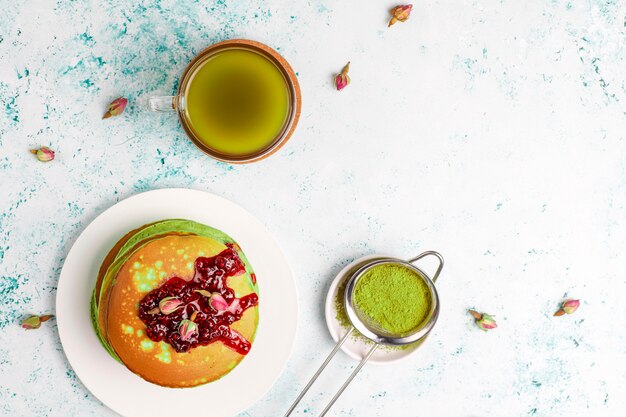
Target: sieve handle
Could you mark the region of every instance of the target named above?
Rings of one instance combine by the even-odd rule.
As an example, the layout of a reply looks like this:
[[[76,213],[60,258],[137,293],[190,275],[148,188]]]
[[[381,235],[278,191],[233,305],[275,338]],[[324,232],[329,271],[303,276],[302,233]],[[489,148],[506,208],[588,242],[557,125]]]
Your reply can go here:
[[[288,417],[290,415],[306,393],[310,388],[334,356],[343,344],[354,331],[354,327],[351,327],[349,331],[338,341],[334,348],[304,388],[287,411],[284,417]]]
[[[409,263],[413,263],[427,256],[433,256],[437,258],[439,262],[439,265],[432,279],[433,282],[435,282],[439,276],[442,270],[444,264],[444,260],[442,256],[442,255],[435,251],[427,251],[420,254],[414,258],[408,261]]]
[[[324,417],[340,396],[351,382],[361,369],[366,363],[376,350],[379,345],[375,343],[374,345],[348,378],[321,413],[319,417]]]

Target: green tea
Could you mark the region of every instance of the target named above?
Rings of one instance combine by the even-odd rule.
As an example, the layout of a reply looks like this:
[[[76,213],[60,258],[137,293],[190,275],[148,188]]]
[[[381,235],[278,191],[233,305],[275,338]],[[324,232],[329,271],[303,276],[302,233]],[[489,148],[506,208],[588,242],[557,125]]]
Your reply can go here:
[[[288,85],[280,69],[269,59],[253,51],[241,49],[227,49],[207,58],[192,74],[185,92],[185,114],[188,124],[197,138],[214,151],[229,156],[241,156],[252,155],[266,149],[276,140],[288,120],[290,101]]]

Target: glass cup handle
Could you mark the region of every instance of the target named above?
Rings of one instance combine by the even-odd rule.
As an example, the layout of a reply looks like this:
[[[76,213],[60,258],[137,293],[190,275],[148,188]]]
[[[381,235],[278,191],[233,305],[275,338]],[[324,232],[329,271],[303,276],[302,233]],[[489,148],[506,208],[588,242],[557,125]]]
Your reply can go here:
[[[444,260],[442,256],[442,255],[435,251],[427,251],[420,254],[414,258],[409,260],[408,263],[413,263],[427,256],[433,256],[437,258],[439,262],[439,265],[434,275],[433,276],[432,281],[435,282],[439,276],[442,270],[444,264]]]
[[[176,96],[156,96],[152,97],[149,97],[147,101],[147,106],[150,111],[161,112],[168,112],[176,110],[175,103]]]

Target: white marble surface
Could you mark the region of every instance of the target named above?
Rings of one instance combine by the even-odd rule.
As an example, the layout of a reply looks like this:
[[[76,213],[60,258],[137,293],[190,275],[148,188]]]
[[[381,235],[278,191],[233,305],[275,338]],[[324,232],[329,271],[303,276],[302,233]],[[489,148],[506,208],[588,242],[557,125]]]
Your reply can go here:
[[[59,271],[70,246],[90,220],[117,201],[144,190],[167,187],[192,187],[228,197],[254,213],[272,230],[295,270],[301,309],[299,333],[292,358],[272,391],[240,417],[280,416],[332,346],[323,319],[323,297],[332,277],[344,264],[366,253],[387,252],[405,258],[427,249],[438,249],[448,261],[438,284],[443,311],[433,334],[418,354],[400,365],[367,367],[335,406],[335,416],[622,416],[626,411],[626,274],[626,135],[626,4],[622,1],[432,1],[416,3],[410,21],[385,28],[391,1],[231,1],[19,1],[3,1],[0,28],[0,292],[0,414],[10,416],[109,416],[114,414],[82,387],[63,355],[54,321],[37,331],[24,332],[18,324],[22,314],[52,312]],[[212,42],[233,37],[253,38],[280,50],[298,73],[303,93],[303,113],[296,134],[281,152],[262,163],[235,167],[211,161],[189,143],[173,114],[150,114],[133,103],[151,92],[172,93],[183,67],[195,53]],[[298,415],[316,415],[355,362],[342,354],[298,410]],[[469,306],[495,314],[500,327],[487,334],[476,329],[465,311]],[[100,121],[107,103],[118,95],[128,96],[133,104],[121,118]],[[555,318],[551,315],[565,294],[583,300],[574,316]],[[350,59],[352,84],[340,93],[333,90],[330,78]],[[58,151],[55,162],[39,164],[27,150],[44,144]]]

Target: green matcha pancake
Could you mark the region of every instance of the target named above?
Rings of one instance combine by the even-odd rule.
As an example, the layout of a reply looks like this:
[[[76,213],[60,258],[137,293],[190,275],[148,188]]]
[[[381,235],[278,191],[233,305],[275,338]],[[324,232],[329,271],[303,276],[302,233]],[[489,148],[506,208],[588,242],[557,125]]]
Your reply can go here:
[[[190,387],[210,382],[222,377],[235,367],[251,349],[258,323],[258,288],[255,275],[246,257],[233,239],[219,230],[188,220],[174,219],[148,224],[130,232],[120,239],[105,258],[99,272],[91,304],[92,320],[97,334],[105,349],[133,372],[150,382],[167,387]]]

